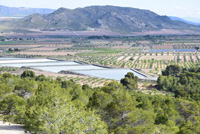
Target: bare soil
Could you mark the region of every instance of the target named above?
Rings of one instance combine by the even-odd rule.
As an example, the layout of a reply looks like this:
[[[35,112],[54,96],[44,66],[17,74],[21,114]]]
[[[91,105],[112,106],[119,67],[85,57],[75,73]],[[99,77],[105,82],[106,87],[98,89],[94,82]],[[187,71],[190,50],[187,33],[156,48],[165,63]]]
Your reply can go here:
[[[3,121],[0,121],[0,134],[28,134],[30,133],[25,133],[24,130],[23,126],[18,124],[13,124],[6,122],[7,123],[3,123]]]
[[[132,56],[129,56],[125,58],[124,61],[128,61]]]
[[[147,55],[149,56],[143,56],[139,59],[143,60],[146,59],[146,60],[150,59],[151,61],[151,59],[160,60],[174,60],[174,56],[172,55],[158,56],[154,56],[156,55],[151,56]]]
[[[116,60],[118,61],[122,60],[124,57],[125,56],[121,56]]]
[[[46,56],[51,55],[55,56],[56,55],[64,55],[71,54],[69,55],[74,55],[78,52],[17,52],[12,54],[19,54],[24,55],[22,54],[31,55],[42,55]]]

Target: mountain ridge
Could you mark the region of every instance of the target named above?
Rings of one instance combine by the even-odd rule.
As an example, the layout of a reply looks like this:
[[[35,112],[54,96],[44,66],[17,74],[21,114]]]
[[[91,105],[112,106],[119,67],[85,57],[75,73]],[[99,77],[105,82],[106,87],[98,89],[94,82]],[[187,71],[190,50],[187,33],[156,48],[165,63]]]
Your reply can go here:
[[[190,30],[199,31],[200,27],[188,24],[180,21],[172,20],[167,16],[161,16],[149,10],[145,10],[134,8],[127,7],[107,6],[90,6],[83,8],[78,8],[74,9],[60,8],[53,12],[49,14],[34,14],[30,15],[18,20],[8,22],[10,26],[16,29],[39,29],[42,31],[79,31],[96,30],[100,29],[101,30],[108,30],[120,33],[146,32],[151,31],[159,31],[163,29],[184,30]]]
[[[1,5],[0,6],[0,17],[24,17],[30,15],[34,13],[46,14],[51,13],[54,11],[55,11],[55,9],[41,8],[34,8],[18,7],[9,7]]]
[[[169,16],[170,18],[171,19],[176,21],[180,21],[184,22],[188,24],[196,25],[200,25],[200,23],[195,22],[186,20],[185,18],[177,17],[173,16]]]

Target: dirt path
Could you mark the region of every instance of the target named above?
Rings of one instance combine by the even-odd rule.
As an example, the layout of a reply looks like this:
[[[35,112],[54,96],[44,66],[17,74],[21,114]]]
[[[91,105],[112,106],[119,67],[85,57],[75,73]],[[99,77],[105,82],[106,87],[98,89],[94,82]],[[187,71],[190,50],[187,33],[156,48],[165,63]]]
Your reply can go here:
[[[193,55],[192,58],[194,62],[198,62],[197,58],[195,58],[197,57]]]
[[[129,56],[125,58],[124,61],[128,61],[132,56]]]
[[[187,62],[190,62],[191,60],[189,55],[186,55]]]
[[[118,61],[122,60],[124,57],[125,56],[121,56],[116,60]]]
[[[15,124],[10,124],[6,122],[7,123],[3,123],[3,121],[0,121],[0,134],[27,134],[29,133],[25,133],[23,127],[21,125]]]
[[[184,55],[180,55],[181,62],[184,62]]]

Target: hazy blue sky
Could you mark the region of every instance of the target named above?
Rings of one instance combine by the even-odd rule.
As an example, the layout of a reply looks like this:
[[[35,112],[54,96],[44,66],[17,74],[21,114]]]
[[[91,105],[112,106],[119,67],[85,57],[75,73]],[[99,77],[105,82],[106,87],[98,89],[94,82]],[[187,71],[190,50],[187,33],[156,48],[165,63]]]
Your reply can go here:
[[[131,7],[143,9],[148,9],[157,13],[161,15],[166,15],[182,17],[196,17],[200,18],[200,0],[0,0],[0,5],[10,6],[15,7],[28,7],[47,8],[51,8],[56,9],[60,7],[63,7],[73,9],[79,7],[83,7],[93,5],[111,5],[127,7]]]

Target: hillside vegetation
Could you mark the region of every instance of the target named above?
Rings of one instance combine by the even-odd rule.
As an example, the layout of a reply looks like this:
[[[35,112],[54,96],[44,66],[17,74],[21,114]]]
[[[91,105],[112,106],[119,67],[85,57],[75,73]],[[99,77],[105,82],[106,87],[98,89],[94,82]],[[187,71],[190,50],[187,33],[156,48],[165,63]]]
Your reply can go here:
[[[165,133],[176,134],[195,134],[200,133],[199,125],[200,127],[200,116],[199,112],[200,108],[198,99],[182,96],[186,98],[181,98],[181,95],[174,97],[163,95],[155,95],[145,94],[141,92],[136,92],[138,79],[132,73],[128,73],[120,83],[114,81],[106,84],[102,87],[92,88],[87,85],[82,86],[72,81],[74,80],[67,81],[63,80],[59,77],[55,80],[48,78],[43,75],[35,76],[34,72],[27,70],[19,76],[15,76],[11,74],[7,73],[0,75],[0,110],[3,115],[4,113],[4,121],[19,123],[24,125],[26,130],[32,133],[39,133],[44,134],[49,133],[64,134],[68,133],[72,134],[79,133],[85,133],[90,134],[94,133],[99,134],[113,133],[118,134],[161,134]],[[198,92],[196,96],[200,96]],[[177,72],[171,72],[173,73],[177,74]]]

